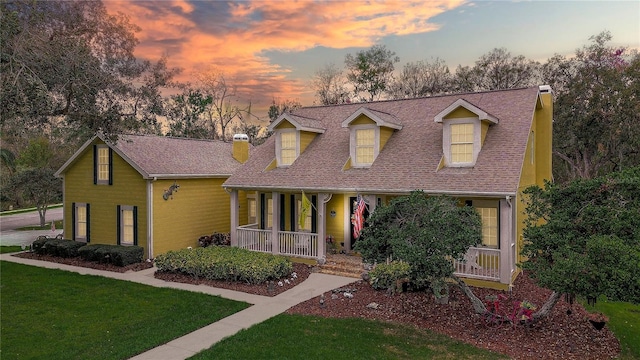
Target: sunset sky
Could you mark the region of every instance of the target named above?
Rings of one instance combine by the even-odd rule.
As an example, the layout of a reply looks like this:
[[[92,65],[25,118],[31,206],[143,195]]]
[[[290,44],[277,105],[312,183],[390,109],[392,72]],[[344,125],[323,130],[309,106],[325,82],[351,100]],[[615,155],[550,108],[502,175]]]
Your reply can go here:
[[[140,58],[156,60],[164,54],[169,55],[169,66],[184,68],[179,80],[191,81],[195,74],[214,67],[225,74],[228,82],[236,85],[241,103],[251,101],[255,109],[264,110],[273,98],[298,100],[304,105],[313,105],[314,95],[309,83],[314,72],[330,62],[343,69],[345,55],[382,43],[400,57],[399,70],[406,63],[438,57],[444,60],[453,72],[458,65],[473,65],[478,58],[495,48],[504,47],[512,54],[543,62],[555,54],[572,55],[576,49],[589,43],[589,37],[608,29],[613,36],[613,45],[640,48],[640,1],[481,1],[443,0],[419,1],[249,1],[237,2],[176,0],[170,1],[104,0],[109,12],[123,12],[142,30],[136,35],[140,41],[135,54]]]

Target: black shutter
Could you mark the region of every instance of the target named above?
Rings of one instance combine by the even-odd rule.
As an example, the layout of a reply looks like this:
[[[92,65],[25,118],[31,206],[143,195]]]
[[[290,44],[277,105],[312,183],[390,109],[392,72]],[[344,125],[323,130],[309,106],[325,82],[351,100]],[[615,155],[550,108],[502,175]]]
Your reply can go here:
[[[265,229],[265,220],[266,216],[265,212],[266,202],[266,198],[264,193],[260,193],[260,229]]]
[[[138,207],[134,205],[133,210],[133,243],[134,245],[138,245]]]
[[[93,183],[94,185],[97,184],[98,176],[98,154],[97,145],[93,145]]]
[[[312,226],[311,231],[313,233],[317,233],[317,197],[316,195],[312,195],[311,201],[313,206],[312,205],[311,214],[311,223],[312,221],[311,228]]]
[[[108,169],[109,175],[108,173],[109,178],[108,179],[108,183],[109,185],[113,185],[113,152],[111,148],[109,148],[108,157]]]
[[[121,206],[119,205],[117,205],[117,245],[120,245],[121,243]]]
[[[290,217],[291,227],[290,231],[296,231],[296,227],[295,226],[297,222],[296,219],[296,214],[297,204],[295,200],[295,195],[292,194],[290,197],[291,206]]]
[[[280,194],[280,216],[279,214],[280,222],[280,231],[284,231],[285,229],[285,194]]]
[[[71,209],[72,210],[71,215],[71,238],[72,240],[76,240],[75,236],[76,226],[76,211],[75,202],[72,202]]]
[[[86,206],[86,242],[89,243],[90,241],[90,204],[87,203]]]

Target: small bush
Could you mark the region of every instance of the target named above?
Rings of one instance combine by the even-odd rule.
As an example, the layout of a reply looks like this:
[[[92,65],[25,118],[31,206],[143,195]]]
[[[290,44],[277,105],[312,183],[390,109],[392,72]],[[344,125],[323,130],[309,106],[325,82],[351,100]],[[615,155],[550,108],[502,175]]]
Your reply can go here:
[[[260,253],[234,247],[210,247],[206,248],[184,249],[163,254],[156,257],[155,262],[158,271],[182,273],[198,278],[204,278],[214,280],[238,281],[253,284],[258,284],[288,276],[293,271],[293,266],[287,258],[270,254]]]
[[[200,247],[207,247],[212,245],[219,246],[230,246],[230,233],[219,233],[215,232],[211,236],[207,235],[200,237],[198,241]]]
[[[117,245],[95,244],[89,245],[82,248],[78,251],[79,255],[85,260],[103,263],[109,263],[118,266],[125,266],[136,263],[142,262],[143,258],[143,248],[138,246],[125,246]]]
[[[369,273],[371,286],[375,289],[382,290],[391,289],[395,289],[398,280],[408,278],[410,273],[410,266],[408,263],[400,261],[393,261],[388,264],[383,263],[378,265]]]

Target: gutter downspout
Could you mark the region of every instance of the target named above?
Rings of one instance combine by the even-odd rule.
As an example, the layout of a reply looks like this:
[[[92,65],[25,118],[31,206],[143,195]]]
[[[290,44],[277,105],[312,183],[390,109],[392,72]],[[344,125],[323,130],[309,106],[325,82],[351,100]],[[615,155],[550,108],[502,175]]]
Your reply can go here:
[[[147,259],[153,259],[153,198],[153,182],[157,181],[156,176],[151,180],[147,180]]]

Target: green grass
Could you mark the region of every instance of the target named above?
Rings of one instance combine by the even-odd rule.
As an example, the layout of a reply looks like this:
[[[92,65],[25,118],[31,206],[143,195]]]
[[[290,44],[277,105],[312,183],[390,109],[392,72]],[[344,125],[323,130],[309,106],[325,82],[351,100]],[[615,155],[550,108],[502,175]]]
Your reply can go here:
[[[0,291],[1,310],[0,339],[0,354],[3,359],[126,359],[207,325],[247,307],[247,304],[198,293],[154,287],[96,276],[83,275],[64,271],[47,269],[0,261],[1,278]]]
[[[19,252],[22,251],[22,247],[18,245],[14,245],[10,246],[0,246],[0,254],[11,253]]]
[[[333,319],[311,316],[282,314],[256,325],[218,343],[189,359],[353,359],[505,359],[503,355],[480,349],[432,332],[403,325],[355,318],[351,319]]]
[[[609,317],[609,321],[606,326],[615,334],[619,341],[621,346],[621,350],[620,359],[640,359],[640,305],[635,305],[630,303],[609,301],[605,298],[599,298],[595,306],[591,306],[584,304],[586,310],[590,312],[599,311],[605,314]]]
[[[27,226],[19,228],[15,230],[21,231],[42,230],[50,230],[51,228],[51,222],[47,222],[44,226]],[[55,222],[56,231],[57,230],[62,230],[63,228],[63,222],[62,220],[53,221]]]

